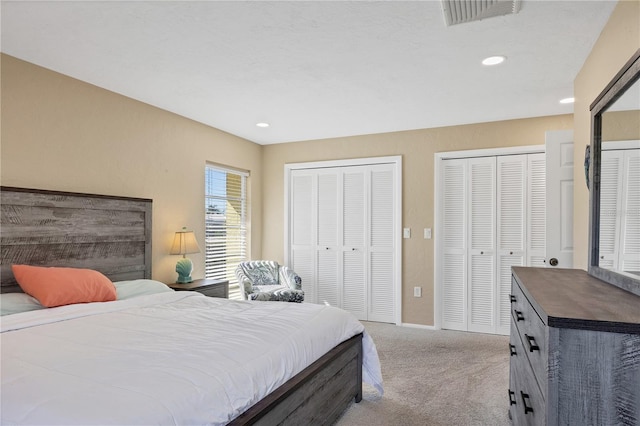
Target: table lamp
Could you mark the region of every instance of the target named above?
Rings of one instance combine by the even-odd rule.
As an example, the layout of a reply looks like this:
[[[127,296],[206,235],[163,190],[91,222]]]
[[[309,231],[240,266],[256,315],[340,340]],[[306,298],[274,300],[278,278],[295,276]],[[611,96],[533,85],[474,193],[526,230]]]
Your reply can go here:
[[[197,241],[193,232],[186,229],[186,226],[180,231],[176,232],[170,252],[173,255],[180,254],[184,257],[178,260],[176,267],[176,271],[178,274],[177,283],[189,283],[193,281],[191,275],[193,268],[193,264],[191,260],[185,256],[186,254],[199,253],[200,251]]]

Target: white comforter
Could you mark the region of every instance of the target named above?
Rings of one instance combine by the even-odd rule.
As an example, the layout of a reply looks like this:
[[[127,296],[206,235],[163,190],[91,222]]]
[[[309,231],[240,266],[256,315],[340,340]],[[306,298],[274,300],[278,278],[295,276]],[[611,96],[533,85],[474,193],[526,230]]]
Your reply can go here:
[[[76,305],[17,314],[2,317],[1,355],[1,423],[6,424],[164,424],[194,425],[227,423],[338,344],[363,331],[363,326],[349,313],[329,306],[275,302],[240,302],[208,297],[192,292],[177,292],[150,295],[122,301]],[[382,392],[382,382],[378,357],[372,341],[365,332],[363,378]]]

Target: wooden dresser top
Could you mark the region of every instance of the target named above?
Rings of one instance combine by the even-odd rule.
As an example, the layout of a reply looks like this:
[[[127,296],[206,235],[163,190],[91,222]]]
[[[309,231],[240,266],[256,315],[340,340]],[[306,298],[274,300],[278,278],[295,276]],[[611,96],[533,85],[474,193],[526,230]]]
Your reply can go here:
[[[512,267],[513,273],[524,294],[545,323],[551,327],[581,329],[625,333],[640,334],[640,297],[590,276],[586,271],[574,269],[562,269],[519,267]]]

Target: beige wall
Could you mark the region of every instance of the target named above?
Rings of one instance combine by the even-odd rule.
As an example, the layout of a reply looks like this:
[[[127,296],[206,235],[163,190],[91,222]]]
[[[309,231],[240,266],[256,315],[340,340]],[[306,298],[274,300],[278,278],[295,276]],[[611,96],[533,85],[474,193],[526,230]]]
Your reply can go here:
[[[210,161],[250,171],[251,258],[284,259],[284,163],[395,155],[403,156],[403,226],[413,228],[413,238],[403,241],[403,322],[430,325],[434,323],[433,312],[434,240],[421,239],[422,228],[434,226],[434,152],[543,144],[545,131],[575,128],[575,158],[580,159],[589,140],[589,104],[639,46],[640,0],[632,0],[619,3],[575,81],[575,116],[568,115],[314,141],[261,146],[232,135],[2,54],[1,85],[2,101],[0,182],[5,185],[150,198],[154,200],[153,233],[153,278],[168,282],[175,278],[174,267],[177,257],[167,255],[173,232],[183,226],[193,228],[202,246],[204,240],[203,217],[204,163]],[[586,268],[588,213],[588,196],[581,167],[575,167],[574,222],[575,267]],[[192,255],[196,266],[194,277],[202,277],[204,255]],[[413,286],[423,286],[423,298],[413,298]]]
[[[526,145],[545,145],[545,131],[552,130],[569,129],[573,127],[572,115],[559,116],[440,128],[293,143],[264,146],[263,175],[264,224],[262,252],[265,257],[282,261],[284,257],[284,164],[289,163],[382,156],[401,155],[403,160],[403,209],[402,226],[412,228],[412,239],[402,239],[403,262],[402,322],[415,324],[434,325],[434,239],[426,240],[422,238],[422,229],[426,227],[434,228],[434,154],[438,152]],[[418,298],[413,297],[413,286],[423,286],[423,296]]]
[[[251,223],[251,257],[260,257],[261,223],[261,146],[221,131],[8,56],[2,54],[1,73],[2,93],[1,168],[0,181],[2,185],[147,198],[153,199],[153,277],[164,282],[175,281],[175,263],[179,257],[168,255],[174,232],[184,226],[193,229],[202,249],[204,245],[204,169],[206,160],[250,171]],[[203,253],[189,256],[195,263],[194,278],[204,276]]]
[[[590,122],[591,118],[589,106],[640,46],[640,0],[623,0],[618,3],[595,45],[574,81],[574,94],[576,101],[574,108],[574,158],[583,158],[585,148],[590,142]],[[584,181],[584,170],[578,166],[574,170],[574,204],[574,267],[587,270],[588,247],[589,195],[585,184],[578,184]]]

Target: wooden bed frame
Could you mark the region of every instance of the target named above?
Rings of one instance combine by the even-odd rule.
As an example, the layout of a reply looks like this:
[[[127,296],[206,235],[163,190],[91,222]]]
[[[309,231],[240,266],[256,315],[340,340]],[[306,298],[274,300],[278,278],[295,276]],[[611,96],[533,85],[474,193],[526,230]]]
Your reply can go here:
[[[11,264],[26,264],[40,266],[60,266],[96,269],[114,281],[151,278],[151,235],[152,200],[146,199],[9,187],[0,187],[0,244],[1,248],[0,289],[1,293],[22,292],[11,272]],[[299,425],[303,424],[324,425],[333,424],[353,400],[360,402],[362,398],[362,333],[340,344],[232,421],[230,425]]]

